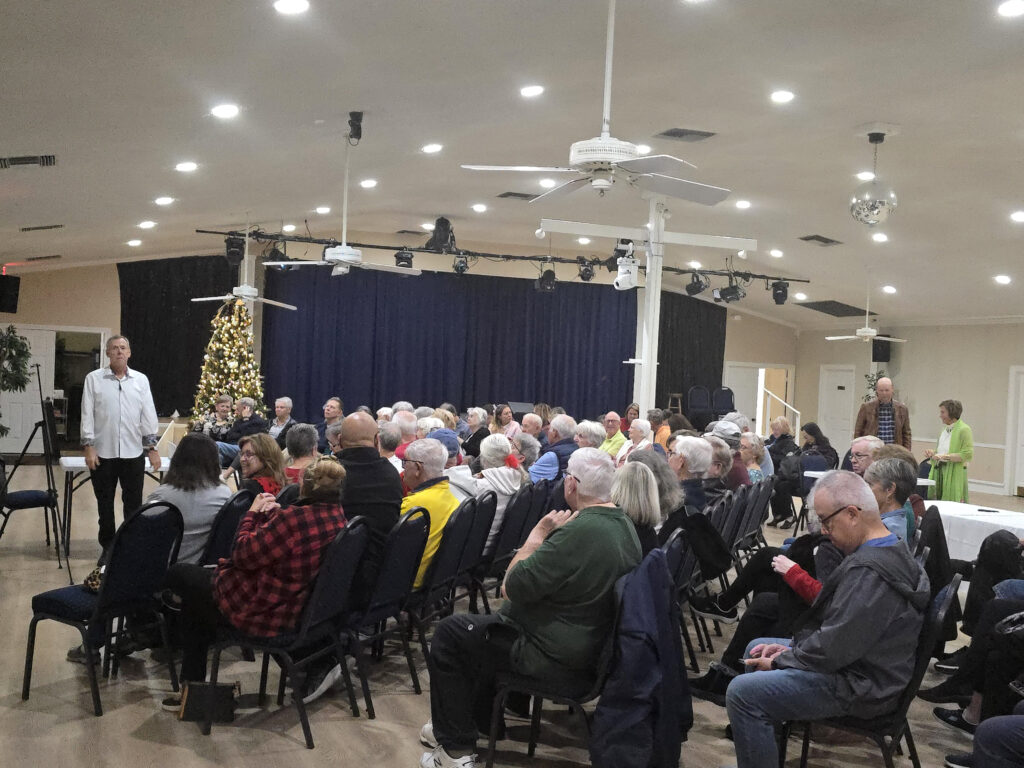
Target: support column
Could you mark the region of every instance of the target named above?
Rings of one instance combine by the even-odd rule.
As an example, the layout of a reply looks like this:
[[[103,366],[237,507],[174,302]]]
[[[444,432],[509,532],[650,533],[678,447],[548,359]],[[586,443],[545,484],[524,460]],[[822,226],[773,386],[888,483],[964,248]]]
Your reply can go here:
[[[649,201],[649,238],[647,250],[646,275],[643,305],[642,325],[635,356],[639,360],[634,389],[634,399],[640,406],[642,418],[647,409],[656,407],[655,399],[657,376],[663,253],[663,241],[666,210],[663,197],[653,195]]]

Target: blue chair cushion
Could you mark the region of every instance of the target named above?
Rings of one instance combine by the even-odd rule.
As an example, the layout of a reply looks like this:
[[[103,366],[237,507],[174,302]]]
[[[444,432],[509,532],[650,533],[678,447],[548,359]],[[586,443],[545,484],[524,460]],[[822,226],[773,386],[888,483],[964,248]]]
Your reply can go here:
[[[51,499],[47,490],[22,490],[20,491],[14,491],[7,494],[5,503],[7,507],[13,510],[44,507],[51,503]]]
[[[98,595],[88,590],[83,585],[74,585],[52,590],[35,595],[32,599],[32,609],[34,613],[43,613],[74,621],[84,622],[89,620],[93,615],[96,606]]]

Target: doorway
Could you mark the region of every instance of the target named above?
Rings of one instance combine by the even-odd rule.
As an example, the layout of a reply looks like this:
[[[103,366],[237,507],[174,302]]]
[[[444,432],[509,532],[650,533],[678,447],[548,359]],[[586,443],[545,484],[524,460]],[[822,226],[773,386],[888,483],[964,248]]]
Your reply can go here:
[[[856,407],[856,371],[853,365],[822,365],[820,368],[817,422],[822,431],[829,439],[833,446],[848,446],[852,440],[854,412]]]
[[[793,366],[752,363],[725,362],[723,374],[723,385],[733,390],[736,410],[748,416],[755,432],[764,435],[768,433],[768,426],[775,417],[789,414],[790,410],[775,398],[765,396],[763,404],[758,402],[760,387],[786,403],[790,403],[790,397],[793,391]],[[763,423],[758,424],[758,417]]]
[[[102,335],[98,332],[69,331],[57,330],[55,339],[54,396],[55,411],[63,411],[64,418],[57,416],[57,436],[73,445],[78,445],[80,438],[81,406],[85,376],[100,367]]]

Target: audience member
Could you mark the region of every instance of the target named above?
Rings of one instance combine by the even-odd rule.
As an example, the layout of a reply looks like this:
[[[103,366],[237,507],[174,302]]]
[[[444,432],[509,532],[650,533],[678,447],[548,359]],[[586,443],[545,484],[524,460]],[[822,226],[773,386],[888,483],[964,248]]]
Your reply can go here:
[[[662,447],[667,452],[668,448],[667,444],[669,436],[672,431],[667,422],[667,415],[669,412],[655,408],[647,411],[647,419],[650,423],[653,435],[653,441]]]
[[[667,418],[668,425],[672,433],[683,431],[691,432],[694,436],[697,434],[689,420],[682,413],[674,413]],[[671,446],[671,439],[669,443]]]
[[[587,447],[600,448],[606,437],[604,427],[598,422],[585,420],[578,423],[574,432],[574,441],[579,448]]]
[[[409,401],[397,401],[391,406],[392,414],[392,418],[399,412],[407,412],[414,415],[415,408]]]
[[[286,482],[283,455],[275,440],[264,432],[242,438],[239,443],[239,454],[243,479],[240,487],[251,490],[254,494],[268,493],[277,496]]]
[[[395,411],[392,422],[398,424],[401,431],[402,437],[400,444],[395,450],[395,455],[400,461],[404,456],[405,448],[412,442],[417,439],[417,420],[412,411]]]
[[[534,413],[528,413],[523,416],[521,428],[523,432],[532,436],[540,442],[542,453],[548,446],[548,437],[544,428],[542,417]]]
[[[416,435],[417,439],[423,439],[435,431],[445,428],[444,422],[440,419],[433,416],[428,416],[417,419],[417,428]]]
[[[604,416],[603,423],[606,434],[606,438],[598,448],[607,453],[615,460],[621,448],[627,441],[626,435],[620,431],[622,421],[619,415],[614,411],[610,411]]]
[[[703,439],[709,443],[712,449],[712,458],[710,466],[704,475],[703,486],[708,507],[713,505],[732,490],[727,484],[733,463],[733,452],[730,446],[721,438],[711,435],[706,435]]]
[[[393,414],[393,409],[385,406],[377,409],[376,415],[378,426],[382,426],[385,423],[390,422]]]
[[[318,437],[315,426],[308,424],[296,424],[287,431],[286,446],[288,453],[288,461],[284,471],[287,483],[293,483],[301,485],[304,474],[308,467],[315,462],[318,457],[316,451]]]
[[[496,494],[497,506],[484,551],[489,553],[496,544],[504,515],[508,502],[526,480],[526,476],[513,453],[512,443],[503,435],[497,434],[485,437],[480,446],[480,455],[481,471],[476,482],[476,495],[478,499],[490,490]]]
[[[851,445],[851,461],[852,471],[862,477],[875,458],[876,453],[885,445],[878,437],[871,435],[856,438]]]
[[[569,457],[578,448],[574,439],[577,422],[569,415],[558,415],[553,418],[548,430],[548,448],[542,448],[541,453],[536,462],[531,464],[528,471],[531,481],[536,482],[542,479],[554,480],[561,476],[566,470]],[[527,414],[534,417],[539,420],[534,414]]]
[[[640,411],[639,404],[634,402],[629,404],[625,410],[625,414],[622,418],[620,424],[620,431],[624,434],[628,436],[631,425],[633,420],[639,418]]]
[[[691,436],[680,436],[675,439],[671,446],[669,465],[677,474],[684,493],[684,505],[703,512],[708,503],[703,481],[711,466],[714,452],[711,443],[703,438]]]
[[[340,397],[336,396],[332,396],[327,399],[323,406],[323,410],[324,420],[316,425],[319,438],[317,448],[319,453],[324,454],[329,453],[329,448],[326,437],[326,430],[328,426],[339,422],[343,417],[343,403]]]
[[[765,445],[771,457],[776,474],[785,457],[798,451],[799,449],[791,433],[791,427],[788,420],[784,416],[780,416],[771,421],[770,427],[771,435],[766,441]]]
[[[255,400],[249,397],[241,397],[235,404],[235,419],[230,429],[225,433],[223,440],[217,441],[218,450],[222,467],[229,467],[239,452],[241,438],[266,432],[268,425],[266,420],[255,411],[256,405]]]
[[[556,414],[548,403],[539,402],[534,405],[533,413],[534,413],[541,417],[543,429],[546,429]]]
[[[469,464],[461,462],[461,455],[458,437],[453,430],[445,428],[431,432],[430,437],[441,442],[447,451],[447,460],[443,472],[449,481],[449,488],[452,494],[460,503],[466,499],[476,495],[476,482]]]
[[[537,523],[507,569],[503,591],[507,599],[497,614],[486,616],[458,614],[442,620],[434,633],[430,657],[431,720],[421,730],[421,741],[433,751],[420,759],[422,768],[472,767],[478,730],[488,731],[496,674],[510,670],[556,684],[585,684],[592,676],[614,619],[613,591],[616,580],[640,562],[640,546],[630,520],[609,501],[614,469],[611,458],[595,449],[583,448],[571,455],[565,482],[565,497],[573,511],[552,511]]]
[[[496,433],[500,432],[510,439],[515,437],[520,434],[522,430],[520,425],[514,418],[513,413],[509,405],[505,404],[497,404],[494,413],[494,418],[490,426],[491,433]]]
[[[724,482],[729,491],[734,491],[742,485],[750,485],[751,481],[745,465],[739,453],[741,430],[735,423],[723,419],[710,426],[710,430],[706,437],[714,437],[719,439],[727,445],[731,453],[732,460],[728,467],[724,469],[722,476]]]
[[[444,402],[439,408],[448,412],[455,417],[455,425],[453,428],[462,443],[468,440],[472,434],[467,421],[461,417],[457,408],[452,403]]]
[[[395,456],[395,452],[402,440],[402,433],[400,425],[394,422],[387,422],[379,427],[379,446],[380,456],[389,461],[398,473],[402,471],[401,459]]]
[[[268,427],[268,432],[278,443],[279,447],[285,450],[288,431],[297,423],[292,417],[291,414],[293,407],[293,400],[289,397],[280,397],[275,400],[275,419],[271,421]]]
[[[641,462],[630,460],[616,471],[610,494],[610,500],[623,511],[633,524],[640,544],[642,557],[659,546],[657,533],[655,528],[661,521],[657,481],[654,474],[650,468]]]
[[[652,446],[652,434],[650,422],[645,419],[633,418],[628,431],[629,440],[621,446],[615,458],[616,467],[622,467],[631,453],[638,450],[650,450]]]
[[[215,441],[223,441],[233,424],[233,399],[231,395],[223,394],[216,399],[213,411],[203,416],[192,423],[191,430],[195,432],[200,432],[210,437]]]
[[[470,432],[470,437],[464,442],[463,449],[467,456],[475,457],[480,455],[480,447],[482,440],[490,434],[487,424],[487,413],[483,408],[475,407],[470,407],[467,412],[467,425]]]
[[[909,546],[911,546],[908,516],[913,521],[913,512],[906,506],[909,496],[917,486],[917,476],[913,466],[905,461],[893,457],[873,462],[864,474],[864,479],[871,489],[878,503],[881,519],[886,528],[897,536]]]
[[[777,471],[778,479],[775,485],[775,493],[771,501],[773,516],[768,524],[785,530],[795,524],[793,497],[802,497],[806,487],[804,470],[825,471],[838,468],[839,462],[838,455],[828,439],[815,422],[806,422],[800,432],[802,444],[799,450],[786,457],[778,467]]]
[[[734,411],[724,415],[723,420],[735,423],[740,429],[742,434],[756,434],[753,429],[749,418],[744,414],[738,411]],[[763,457],[760,461],[760,467],[763,477],[767,477],[775,474],[775,469],[772,458],[770,453],[765,450]],[[764,447],[764,440],[759,434],[758,437]]]
[[[434,413],[434,409],[428,406],[420,406],[414,409],[414,415],[416,416],[417,420],[428,417],[432,417]]]
[[[448,478],[444,476],[443,471],[448,459],[448,451],[439,440],[432,438],[423,438],[408,445],[403,461],[405,486],[411,491],[404,499],[401,506],[402,515],[416,507],[426,508],[430,518],[429,534],[414,584],[416,589],[422,586],[426,574],[440,544],[444,528],[450,516],[460,504],[451,492]]]
[[[761,466],[767,453],[764,448],[762,438],[755,433],[745,432],[741,434],[739,446],[739,453],[743,464],[747,469],[750,482],[754,484],[761,482],[765,476]]]
[[[904,404],[893,400],[894,391],[891,379],[882,377],[877,380],[875,388],[875,398],[861,405],[856,418],[853,434],[855,438],[867,435],[877,436],[884,444],[896,443],[912,451],[912,437],[908,410]]]
[[[510,439],[516,457],[524,471],[528,471],[531,466],[537,461],[540,454],[540,446],[538,441],[531,436],[520,433],[517,437]]]
[[[631,454],[626,463],[642,463],[652,471],[657,485],[658,505],[658,517],[654,527],[663,527],[667,522],[667,518],[676,510],[684,505],[685,495],[676,472],[670,467],[668,459],[652,451],[639,451]]]
[[[336,456],[341,447],[342,424],[344,420],[339,420],[327,427],[324,434],[327,444],[327,451],[324,455],[331,455]]]

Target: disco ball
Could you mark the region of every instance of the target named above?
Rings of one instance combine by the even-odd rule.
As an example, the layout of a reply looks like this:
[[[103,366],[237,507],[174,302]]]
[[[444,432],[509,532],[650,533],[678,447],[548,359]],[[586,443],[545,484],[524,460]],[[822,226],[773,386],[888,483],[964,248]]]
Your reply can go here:
[[[863,183],[855,191],[851,199],[850,212],[854,219],[869,226],[874,226],[884,223],[897,207],[898,203],[896,191],[876,177],[874,180]]]

